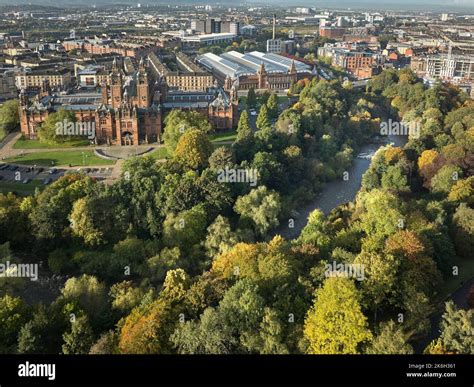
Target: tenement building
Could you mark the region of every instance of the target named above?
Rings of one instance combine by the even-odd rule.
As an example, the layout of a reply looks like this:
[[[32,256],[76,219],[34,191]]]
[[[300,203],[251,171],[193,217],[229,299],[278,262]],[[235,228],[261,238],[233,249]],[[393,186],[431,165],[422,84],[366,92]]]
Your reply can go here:
[[[46,82],[52,87],[64,89],[70,85],[72,81],[72,75],[69,69],[62,67],[58,67],[54,68],[50,67],[38,67],[36,68],[27,70],[23,69],[16,75],[15,82],[18,89],[32,89],[41,87]]]
[[[170,70],[168,66],[153,53],[150,53],[148,57],[150,65],[150,69],[154,72],[154,76],[163,78],[170,89],[186,91],[204,91],[213,86],[213,75],[201,68],[193,62],[185,55],[181,53],[177,53],[174,62],[176,69],[175,71]]]

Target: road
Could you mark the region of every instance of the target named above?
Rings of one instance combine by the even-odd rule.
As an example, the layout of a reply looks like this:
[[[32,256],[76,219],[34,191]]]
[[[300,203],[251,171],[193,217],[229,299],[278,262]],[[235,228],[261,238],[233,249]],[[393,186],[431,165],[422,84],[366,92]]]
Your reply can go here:
[[[30,167],[12,164],[6,164],[0,163],[0,182],[11,183],[19,183],[23,182],[25,186],[34,180],[38,180],[42,182],[42,184],[47,185],[58,179],[66,173],[74,171],[80,172],[98,180],[104,180],[110,178],[113,172],[114,166],[108,167],[93,167],[71,168],[49,168],[37,166]]]

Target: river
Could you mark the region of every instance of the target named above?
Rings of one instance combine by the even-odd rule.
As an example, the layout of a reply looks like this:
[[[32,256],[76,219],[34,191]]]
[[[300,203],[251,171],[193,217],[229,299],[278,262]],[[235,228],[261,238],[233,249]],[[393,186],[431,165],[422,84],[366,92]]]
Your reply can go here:
[[[382,144],[368,144],[360,148],[358,155],[365,155],[365,157],[356,157],[349,171],[349,179],[345,181],[341,179],[328,183],[314,200],[298,209],[297,214],[294,218],[294,228],[289,228],[287,224],[280,227],[272,233],[281,235],[286,239],[293,239],[298,237],[307,223],[307,219],[310,213],[316,209],[320,209],[325,215],[329,214],[332,209],[340,205],[354,200],[361,186],[362,177],[369,167],[371,162],[371,158],[379,148],[391,142],[396,146],[403,147],[407,140],[406,136],[388,136],[386,142]],[[416,353],[422,353],[425,347],[433,340],[439,336],[439,326],[444,308],[443,306],[442,311],[438,311],[430,316],[431,327],[428,335],[418,340],[413,343]],[[474,283],[474,277],[467,281],[445,300],[453,300],[457,307],[467,309],[467,296],[470,288]]]
[[[361,186],[362,177],[369,167],[371,162],[371,158],[379,148],[389,143],[393,143],[396,146],[403,146],[407,140],[406,136],[387,136],[385,143],[379,144],[372,143],[362,146],[357,155],[365,155],[362,157],[356,157],[351,167],[348,171],[349,173],[347,180],[340,179],[327,183],[322,190],[312,201],[297,209],[293,218],[294,223],[292,228],[289,227],[289,222],[281,226],[271,234],[275,235],[279,234],[286,239],[292,239],[297,238],[307,223],[308,215],[316,209],[320,209],[325,215],[329,214],[332,209],[340,205],[354,200]]]

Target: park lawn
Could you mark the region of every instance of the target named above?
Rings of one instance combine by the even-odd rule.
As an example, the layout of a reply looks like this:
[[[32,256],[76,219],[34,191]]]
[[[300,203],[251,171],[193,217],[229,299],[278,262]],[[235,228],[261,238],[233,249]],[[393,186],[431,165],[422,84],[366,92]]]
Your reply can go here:
[[[237,134],[235,130],[230,131],[222,132],[211,134],[209,137],[210,141],[213,143],[235,141]]]
[[[30,153],[23,155],[12,157],[3,161],[9,163],[28,165],[50,166],[67,166],[71,165],[71,167],[80,166],[89,166],[110,165],[115,164],[115,160],[109,160],[103,159],[97,156],[91,151],[68,150],[66,151],[60,151],[40,152]]]
[[[157,160],[165,159],[169,158],[168,152],[166,147],[165,146],[161,146],[149,153],[144,154],[143,156],[148,156],[153,158]]]
[[[0,181],[0,193],[6,194],[10,192],[15,192],[19,194],[27,195],[35,193],[36,188],[42,189],[46,186],[43,185],[41,180],[34,179],[28,183],[24,184],[20,182],[12,182]]]
[[[32,140],[22,137],[17,140],[13,146],[14,149],[38,149],[61,148],[69,148],[83,146],[89,146],[90,144],[89,140],[85,139],[78,139],[69,141],[65,143],[55,144],[54,145],[40,142],[39,140]]]

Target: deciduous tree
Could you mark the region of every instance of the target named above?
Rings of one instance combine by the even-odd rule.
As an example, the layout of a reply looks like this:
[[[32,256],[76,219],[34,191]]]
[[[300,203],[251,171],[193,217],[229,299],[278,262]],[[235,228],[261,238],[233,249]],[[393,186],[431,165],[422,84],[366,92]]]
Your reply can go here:
[[[175,152],[175,159],[188,168],[193,169],[200,169],[206,167],[208,164],[208,159],[212,152],[212,145],[206,134],[196,129],[192,129],[183,134],[178,141]]]
[[[309,344],[307,352],[311,354],[352,354],[361,353],[361,346],[372,339],[372,334],[368,328],[367,319],[362,312],[358,292],[352,280],[341,277],[328,277],[324,283],[323,287],[316,292],[315,300],[305,319],[304,335]]]

